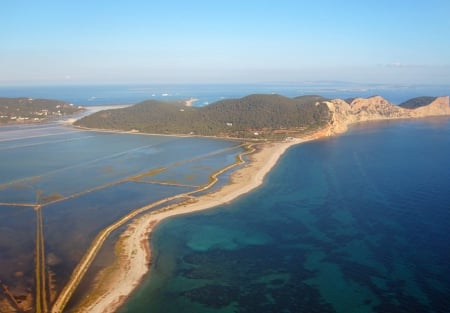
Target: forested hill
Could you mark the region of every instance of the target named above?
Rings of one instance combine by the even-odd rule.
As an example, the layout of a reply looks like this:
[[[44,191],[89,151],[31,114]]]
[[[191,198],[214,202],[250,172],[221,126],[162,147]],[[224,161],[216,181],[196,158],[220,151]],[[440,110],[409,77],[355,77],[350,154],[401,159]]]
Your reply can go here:
[[[422,107],[428,105],[434,101],[435,101],[437,97],[423,96],[422,97],[418,97],[410,99],[400,104],[399,106],[405,108],[414,109],[420,107]]]
[[[204,107],[189,107],[182,102],[144,101],[133,106],[121,109],[108,110],[95,113],[76,122],[75,125],[90,128],[131,131],[164,134],[186,134],[208,136],[218,136],[242,138],[282,138],[288,136],[294,136],[323,126],[330,120],[331,116],[326,104],[320,102],[325,99],[318,96],[306,96],[293,99],[278,95],[251,95],[237,99],[230,99],[219,101]]]

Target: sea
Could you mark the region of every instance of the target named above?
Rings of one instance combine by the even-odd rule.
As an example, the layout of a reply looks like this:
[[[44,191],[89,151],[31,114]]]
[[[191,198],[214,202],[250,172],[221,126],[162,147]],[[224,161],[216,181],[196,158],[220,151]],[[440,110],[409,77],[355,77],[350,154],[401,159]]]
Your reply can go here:
[[[221,313],[232,312],[340,312],[344,313],[393,312],[450,312],[450,166],[450,117],[376,122],[352,126],[348,132],[342,135],[293,146],[284,154],[259,188],[227,204],[202,212],[171,218],[159,224],[149,240],[152,250],[152,267],[140,286],[119,310],[120,313],[169,312]],[[182,98],[196,98],[203,103],[230,96],[236,97],[251,93],[278,93],[290,96],[309,94],[300,92],[305,86],[266,85],[257,87],[224,85],[211,87],[198,85],[191,88],[184,86]],[[395,89],[348,90],[339,86],[323,96],[350,97],[379,94],[396,104],[418,95],[448,95],[450,89],[438,87]],[[22,96],[33,97],[58,98],[81,105],[102,105],[102,90],[108,95],[108,86],[97,89],[92,87],[75,92],[59,87],[58,93],[46,93],[37,87]],[[119,90],[130,90],[130,86],[123,86],[109,96],[104,104],[133,102],[138,100],[137,94],[121,95]],[[156,98],[171,98],[176,92],[156,86],[148,93]],[[0,88],[0,96],[18,96],[11,90],[4,92]],[[125,204],[127,199],[113,199],[110,204],[120,201]],[[88,101],[94,94],[101,97]]]
[[[124,313],[165,312],[338,312],[346,313],[391,312],[450,312],[450,166],[450,118],[438,118],[409,121],[381,122],[355,126],[347,133],[341,136],[298,145],[289,150],[267,177],[262,187],[230,203],[204,212],[167,220],[157,228],[151,240],[153,261],[149,276],[119,312]]]
[[[450,95],[450,85],[414,85],[370,84],[329,81],[319,81],[317,82],[303,82],[299,83],[285,82],[269,82],[253,84],[131,84],[109,85],[80,85],[68,84],[64,85],[0,86],[0,97],[15,97],[50,98],[62,100],[78,105],[88,106],[118,104],[131,104],[149,99],[164,100],[197,99],[193,106],[203,106],[224,99],[237,98],[252,94],[278,94],[290,97],[306,95],[320,95],[327,98],[341,98],[368,97],[376,95],[381,95],[394,104],[399,104],[411,98],[425,95],[434,96]]]

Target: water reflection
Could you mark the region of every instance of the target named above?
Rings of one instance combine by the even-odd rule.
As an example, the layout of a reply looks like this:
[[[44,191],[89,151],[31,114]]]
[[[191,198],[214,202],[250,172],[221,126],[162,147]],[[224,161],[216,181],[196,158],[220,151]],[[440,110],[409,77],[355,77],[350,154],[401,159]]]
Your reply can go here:
[[[192,191],[209,182],[212,173],[234,162],[236,154],[243,150],[237,142],[209,139],[88,132],[53,124],[10,126],[0,129],[0,233],[0,312],[45,312],[49,310],[79,262],[99,232],[134,210],[159,200]]]

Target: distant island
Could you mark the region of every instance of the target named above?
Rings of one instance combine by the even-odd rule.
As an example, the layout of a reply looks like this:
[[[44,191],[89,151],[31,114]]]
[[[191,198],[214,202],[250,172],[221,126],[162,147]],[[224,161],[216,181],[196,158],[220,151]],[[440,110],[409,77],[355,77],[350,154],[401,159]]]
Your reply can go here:
[[[247,96],[242,98],[222,100],[203,107],[192,107],[182,101],[170,102],[152,100],[141,102],[130,107],[100,111],[76,121],[74,125],[85,128],[148,133],[161,134],[210,136],[245,139],[282,139],[298,137],[327,127],[328,135],[344,132],[351,123],[375,120],[414,118],[431,116],[450,115],[449,97],[423,97],[413,98],[396,106],[378,95],[369,98],[329,99],[315,95],[290,98],[275,94],[267,95],[262,94]]]
[[[35,123],[44,121],[50,118],[72,115],[84,110],[83,108],[63,101],[47,99],[39,99],[25,98],[0,98],[0,124]]]

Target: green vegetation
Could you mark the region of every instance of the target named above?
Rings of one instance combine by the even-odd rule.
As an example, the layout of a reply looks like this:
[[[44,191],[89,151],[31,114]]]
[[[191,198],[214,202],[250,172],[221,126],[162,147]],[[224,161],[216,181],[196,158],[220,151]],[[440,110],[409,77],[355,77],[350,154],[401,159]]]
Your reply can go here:
[[[323,96],[317,95],[306,95],[302,96],[299,96],[294,98],[297,102],[303,105],[315,105],[315,104],[330,100],[330,99],[322,97]]]
[[[421,97],[419,97],[413,98],[402,103],[398,106],[405,108],[413,109],[424,106],[428,105],[434,101],[438,97],[423,96]]]
[[[59,117],[76,113],[84,109],[83,108],[61,101],[56,100],[23,98],[0,98],[0,124],[15,123],[39,122],[49,118]]]
[[[168,134],[184,134],[208,136],[218,136],[240,138],[280,138],[305,132],[325,125],[330,120],[330,114],[326,105],[320,102],[325,99],[318,96],[301,97],[292,99],[278,95],[252,95],[237,99],[230,99],[219,101],[204,107],[186,107],[183,102],[144,101],[133,106],[121,109],[107,110],[95,113],[76,122],[75,125],[90,128],[131,131],[138,131],[147,133]]]

